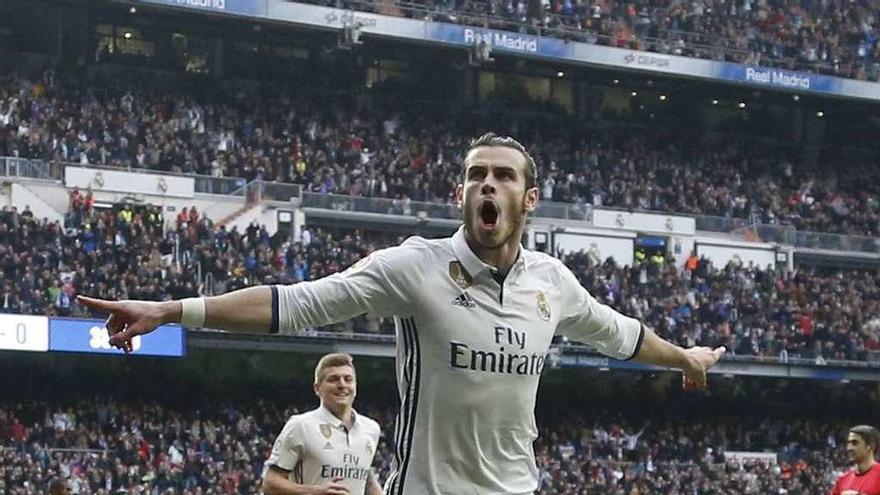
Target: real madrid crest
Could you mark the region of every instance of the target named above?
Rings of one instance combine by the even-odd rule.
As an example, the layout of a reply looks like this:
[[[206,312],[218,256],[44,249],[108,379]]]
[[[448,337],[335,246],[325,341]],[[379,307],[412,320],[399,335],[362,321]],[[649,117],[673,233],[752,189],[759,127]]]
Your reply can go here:
[[[541,319],[545,321],[549,321],[551,317],[551,312],[550,308],[549,303],[545,294],[543,291],[538,291],[537,298],[537,308],[538,314]]]
[[[326,439],[330,438],[332,433],[332,429],[331,425],[326,423],[321,423],[319,427],[321,433]]]
[[[368,456],[373,454],[373,446],[371,442],[372,441],[367,440],[366,443],[365,447],[366,453]]]
[[[449,275],[461,289],[465,289],[471,286],[472,282],[472,278],[462,266],[460,262],[456,261],[451,261],[449,264]]]
[[[326,450],[333,450],[333,446],[330,440],[332,433],[332,425],[325,423],[319,424],[319,429],[321,433],[327,441],[322,449]]]
[[[164,177],[160,177],[157,182],[157,189],[162,193],[166,193],[168,189],[168,185],[166,180]]]

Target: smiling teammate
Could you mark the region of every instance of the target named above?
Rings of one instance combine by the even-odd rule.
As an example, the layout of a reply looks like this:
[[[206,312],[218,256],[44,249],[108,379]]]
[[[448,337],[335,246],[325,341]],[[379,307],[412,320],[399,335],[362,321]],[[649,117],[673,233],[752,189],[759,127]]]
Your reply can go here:
[[[725,348],[694,347],[686,350],[667,342],[639,322],[597,302],[558,259],[523,248],[520,243],[528,214],[538,206],[536,163],[517,140],[488,133],[472,141],[464,162],[462,182],[455,192],[465,223],[451,238],[432,240],[412,237],[399,246],[377,251],[343,272],[315,281],[285,286],[251,287],[219,296],[163,302],[126,301],[114,302],[83,298],[85,304],[112,313],[106,324],[113,344],[130,350],[131,339],[164,323],[181,322],[186,326],[269,333],[286,332],[343,321],[365,313],[394,316],[397,335],[397,379],[401,403],[396,432],[395,468],[384,486],[388,494],[528,494],[538,489],[538,474],[532,444],[538,435],[534,415],[537,386],[553,336],[557,333],[590,345],[607,356],[682,369],[686,378],[698,387],[705,386],[707,370],[721,358]]]
[[[357,393],[356,374],[351,356],[347,354],[329,354],[321,358],[315,370],[314,390],[320,401],[320,408],[291,417],[275,441],[263,476],[263,490],[266,495],[381,495],[381,490],[371,469],[372,463],[380,437],[380,428],[376,422],[355,412],[352,406]]]

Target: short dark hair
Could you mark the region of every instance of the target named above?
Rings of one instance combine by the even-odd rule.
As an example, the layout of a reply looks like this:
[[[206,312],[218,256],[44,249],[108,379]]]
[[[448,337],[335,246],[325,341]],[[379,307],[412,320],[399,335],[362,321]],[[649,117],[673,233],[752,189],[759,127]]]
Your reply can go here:
[[[875,427],[868,425],[858,425],[850,428],[848,433],[853,433],[860,436],[866,444],[873,448],[875,455],[877,454],[878,446],[880,446],[880,431]]]
[[[470,154],[470,152],[479,147],[490,146],[497,146],[510,148],[519,151],[523,156],[527,165],[525,168],[525,176],[526,190],[537,186],[537,169],[536,162],[523,145],[515,139],[509,136],[500,136],[492,132],[487,132],[480,136],[471,140],[467,151],[466,156]],[[467,163],[465,159],[464,169],[462,173],[463,177],[463,182],[466,177]]]

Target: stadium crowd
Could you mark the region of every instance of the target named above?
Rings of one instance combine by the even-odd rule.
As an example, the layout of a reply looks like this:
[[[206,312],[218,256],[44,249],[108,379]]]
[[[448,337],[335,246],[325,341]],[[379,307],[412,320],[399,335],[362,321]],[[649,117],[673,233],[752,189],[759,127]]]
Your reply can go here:
[[[319,109],[316,102],[236,87],[216,91],[188,90],[185,83],[168,88],[137,91],[139,84],[82,85],[47,72],[39,81],[9,76],[0,86],[0,155],[39,159],[52,163],[75,163],[302,184],[307,191],[449,203],[459,180],[462,155],[472,134],[427,118],[392,112],[368,117],[340,104]],[[551,120],[541,127],[555,132],[525,136],[539,166],[539,185],[543,200],[745,219],[762,223],[791,225],[800,230],[876,236],[880,231],[880,169],[844,155],[836,155],[839,167],[829,158],[818,171],[775,151],[741,143],[701,148],[689,141],[689,132],[627,132],[622,136],[593,132],[588,141],[554,125]]]
[[[207,402],[167,404],[156,400],[79,399],[70,401],[34,399],[0,403],[0,443],[3,447],[0,468],[0,491],[9,495],[42,494],[49,479],[62,477],[76,494],[142,493],[147,494],[258,494],[261,473],[273,441],[288,416],[315,406],[312,398],[302,396],[290,405],[271,400]],[[595,408],[539,419],[542,428],[535,449],[542,495],[596,494],[750,494],[787,493],[793,495],[824,494],[846,465],[844,435],[849,425],[838,417],[785,420],[749,415],[710,414],[696,398],[689,413],[674,412],[663,406],[649,415],[643,408],[639,414]],[[373,464],[382,481],[386,478],[391,464],[394,413],[386,407],[361,406],[358,410],[380,421],[384,432]],[[755,452],[775,454],[775,459],[767,463],[727,459],[727,452]],[[771,387],[765,392],[750,390],[750,398],[768,396],[777,392]],[[849,392],[831,391],[828,396],[840,400]]]
[[[222,293],[253,285],[314,280],[343,269],[376,249],[400,243],[404,237],[398,233],[303,228],[292,243],[283,230],[271,236],[264,227],[253,223],[243,232],[216,225],[193,208],[167,220],[171,227],[163,233],[164,218],[157,207],[121,204],[99,212],[75,190],[71,198],[72,210],[66,227],[37,220],[29,210],[20,212],[9,209],[0,210],[0,266],[3,276],[0,312],[84,317],[88,311],[75,303],[76,293],[104,298],[161,300]],[[787,273],[766,267],[736,264],[716,268],[708,259],[692,256],[681,266],[662,256],[647,257],[633,266],[622,266],[591,251],[558,254],[597,299],[649,323],[662,335],[682,345],[726,345],[732,354],[769,356],[784,359],[799,357],[825,362],[830,359],[865,360],[869,351],[880,351],[880,274],[875,270],[822,270],[803,268]],[[343,332],[392,333],[391,321],[363,317],[333,327]]]
[[[630,49],[828,74],[863,80],[877,80],[880,58],[876,6],[866,0],[847,2],[813,2],[809,1],[775,2],[744,0],[730,2],[718,1],[676,2],[643,0],[635,2],[596,0],[487,1],[479,2],[456,0],[426,0],[411,2],[398,7],[385,3],[360,0],[307,0],[312,3],[384,14],[419,18],[430,17],[436,21],[467,24],[516,32],[525,32]]]

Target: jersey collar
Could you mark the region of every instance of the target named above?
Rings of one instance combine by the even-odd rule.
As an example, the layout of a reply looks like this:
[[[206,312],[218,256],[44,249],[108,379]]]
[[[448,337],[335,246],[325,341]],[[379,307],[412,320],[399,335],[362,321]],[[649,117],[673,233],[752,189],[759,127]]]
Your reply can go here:
[[[875,461],[867,470],[861,473],[859,471],[857,465],[854,469],[856,476],[863,476],[867,474],[873,470],[878,464],[879,463]]]
[[[465,228],[463,224],[452,237],[452,245],[454,253],[464,268],[471,277],[475,277],[484,271],[493,272],[495,268],[484,262],[472,251],[466,240]],[[527,250],[520,246],[519,254],[511,272],[515,271],[517,267],[524,269],[526,268],[526,256]]]
[[[319,407],[319,413],[321,420],[322,420],[330,424],[334,427],[338,429],[343,429],[347,428],[342,420],[338,418],[330,411],[323,405]],[[354,409],[352,409],[352,429],[357,428],[357,419],[358,415]]]

